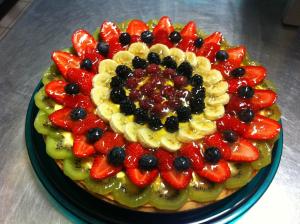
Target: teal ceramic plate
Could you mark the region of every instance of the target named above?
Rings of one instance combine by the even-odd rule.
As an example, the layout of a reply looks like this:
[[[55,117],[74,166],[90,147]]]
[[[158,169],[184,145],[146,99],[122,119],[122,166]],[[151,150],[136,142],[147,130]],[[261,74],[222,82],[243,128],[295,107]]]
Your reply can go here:
[[[33,125],[38,109],[35,105],[32,96],[27,112],[25,132],[28,152],[32,165],[37,176],[42,184],[51,196],[51,199],[56,207],[65,215],[74,222],[79,223],[152,223],[170,223],[174,224],[178,223],[182,224],[187,223],[213,223],[217,222],[224,223],[233,222],[237,219],[253,206],[265,192],[271,183],[275,175],[279,165],[282,152],[283,138],[283,134],[281,130],[280,137],[274,147],[272,156],[273,162],[268,166],[259,171],[259,172],[251,182],[230,196],[224,199],[205,207],[182,212],[170,213],[149,213],[141,212],[119,207],[98,199],[94,197],[79,187],[63,174],[56,164],[46,153],[43,137],[36,132]],[[42,87],[41,82],[34,91],[33,96]]]

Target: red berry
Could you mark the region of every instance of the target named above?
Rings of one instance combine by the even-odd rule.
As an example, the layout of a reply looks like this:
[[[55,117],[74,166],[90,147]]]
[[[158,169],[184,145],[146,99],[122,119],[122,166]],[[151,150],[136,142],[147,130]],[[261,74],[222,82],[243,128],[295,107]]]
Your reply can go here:
[[[156,64],[150,64],[146,69],[147,73],[150,74],[156,74],[160,72],[160,69],[158,65]]]
[[[145,95],[150,96],[152,94],[153,90],[153,85],[152,87],[151,83],[145,83],[141,88],[141,92]]]
[[[159,117],[163,117],[169,110],[167,106],[164,104],[156,104],[152,109],[151,111],[156,115]]]
[[[143,77],[146,73],[147,72],[143,69],[137,68],[139,69],[135,69],[133,73],[133,76],[137,78],[139,78]]]
[[[174,85],[175,87],[180,88],[186,86],[188,83],[188,81],[186,77],[184,76],[175,76],[173,79]]]
[[[151,97],[154,101],[156,103],[160,103],[164,100],[160,93],[154,93]]]
[[[175,98],[174,96],[173,98],[171,98],[168,100],[168,104],[171,109],[176,110],[180,105],[181,107],[181,101],[180,100]]]
[[[173,87],[171,86],[164,86],[161,90],[161,94],[166,97],[170,97],[174,95],[175,91]]]
[[[147,98],[145,98],[139,101],[140,107],[146,110],[147,110],[153,107],[154,105],[152,101]]]
[[[129,89],[133,89],[137,87],[139,82],[139,79],[138,79],[134,77],[130,77],[130,79],[129,77],[126,83],[126,85]]]
[[[170,79],[176,75],[176,71],[175,70],[170,68],[166,68],[163,72],[163,76],[166,78]]]
[[[135,89],[131,90],[131,91],[129,95],[129,98],[134,101],[138,100],[141,96],[141,92],[138,90]]]

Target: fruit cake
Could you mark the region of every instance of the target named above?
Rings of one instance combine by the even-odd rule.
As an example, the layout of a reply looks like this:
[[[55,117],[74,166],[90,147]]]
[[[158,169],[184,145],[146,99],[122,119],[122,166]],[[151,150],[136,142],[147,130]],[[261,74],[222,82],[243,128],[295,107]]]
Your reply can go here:
[[[139,20],[132,20],[117,24],[105,21],[93,35],[82,29],[76,30],[72,35],[72,48],[52,52],[53,65],[44,73],[42,80],[43,86],[35,96],[35,102],[39,110],[34,124],[37,131],[44,137],[47,154],[52,157],[64,173],[81,187],[101,200],[142,211],[179,211],[200,207],[224,198],[246,185],[261,169],[271,163],[272,148],[280,133],[280,112],[275,102],[277,98],[273,85],[265,79],[267,70],[256,62],[250,60],[244,46],[231,46],[225,41],[221,32],[215,32],[208,35],[199,30],[194,22],[190,21],[186,25],[172,24],[169,17],[165,16],[158,21],[152,20],[147,23]]]

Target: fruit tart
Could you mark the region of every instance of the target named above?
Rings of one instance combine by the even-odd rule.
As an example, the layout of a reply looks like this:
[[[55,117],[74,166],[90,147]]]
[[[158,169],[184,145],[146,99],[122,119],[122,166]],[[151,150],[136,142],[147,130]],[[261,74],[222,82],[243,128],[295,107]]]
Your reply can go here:
[[[277,95],[272,84],[265,80],[267,69],[250,59],[244,46],[231,46],[225,41],[221,32],[215,32],[208,35],[199,30],[194,22],[190,21],[186,25],[172,24],[169,17],[165,16],[158,21],[152,20],[147,23],[140,20],[132,20],[117,24],[105,21],[93,35],[82,29],[76,30],[72,35],[72,48],[52,52],[53,65],[44,73],[42,80],[44,85],[35,96],[36,106],[40,109],[34,123],[36,130],[44,137],[47,154],[54,159],[63,172],[78,185],[101,200],[138,210],[152,212],[160,210],[178,211],[201,207],[227,197],[248,183],[256,175],[259,170],[271,163],[272,149],[282,126],[278,123],[280,112],[276,103]]]

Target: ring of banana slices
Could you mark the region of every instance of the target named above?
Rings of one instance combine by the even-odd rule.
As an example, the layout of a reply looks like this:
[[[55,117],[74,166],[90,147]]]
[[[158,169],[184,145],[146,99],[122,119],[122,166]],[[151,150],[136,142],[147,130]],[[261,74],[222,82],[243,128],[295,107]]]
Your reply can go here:
[[[149,48],[145,43],[132,43],[127,51],[121,51],[115,54],[112,59],[106,59],[100,62],[98,72],[93,79],[93,88],[91,92],[92,101],[97,105],[96,113],[104,120],[110,124],[111,129],[118,133],[122,133],[127,140],[131,142],[140,142],[144,147],[155,148],[162,147],[170,151],[175,151],[179,150],[182,144],[200,139],[207,135],[214,133],[216,130],[216,120],[222,117],[225,112],[224,105],[229,102],[229,96],[227,92],[228,84],[223,78],[221,73],[217,70],[211,68],[211,63],[206,57],[198,56],[191,52],[185,52],[177,48],[169,48],[162,44],[155,44]],[[189,122],[179,123],[179,130],[174,133],[169,133],[163,128],[157,131],[153,131],[145,125],[141,125],[134,122],[133,115],[127,116],[120,112],[119,105],[112,103],[110,99],[110,83],[111,79],[115,74],[116,67],[121,64],[132,68],[132,59],[136,56],[146,59],[149,52],[155,52],[162,58],[170,56],[179,64],[185,61],[189,62],[195,73],[201,74],[206,91],[204,112],[200,114],[193,114]],[[126,90],[126,95],[130,94]]]

